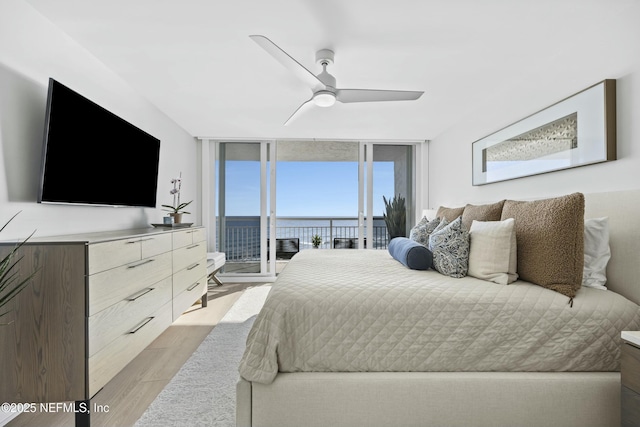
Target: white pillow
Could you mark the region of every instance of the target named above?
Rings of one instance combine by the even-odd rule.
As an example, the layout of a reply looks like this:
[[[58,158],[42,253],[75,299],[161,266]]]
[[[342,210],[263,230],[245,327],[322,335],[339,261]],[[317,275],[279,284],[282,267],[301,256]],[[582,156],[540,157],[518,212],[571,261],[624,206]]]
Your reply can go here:
[[[584,226],[584,266],[582,284],[583,286],[606,290],[606,268],[611,255],[609,243],[609,228],[608,217],[586,219]]]
[[[505,285],[514,282],[518,277],[516,272],[517,258],[516,237],[513,217],[502,221],[480,221],[474,220],[470,228],[470,247],[468,275],[481,279]]]

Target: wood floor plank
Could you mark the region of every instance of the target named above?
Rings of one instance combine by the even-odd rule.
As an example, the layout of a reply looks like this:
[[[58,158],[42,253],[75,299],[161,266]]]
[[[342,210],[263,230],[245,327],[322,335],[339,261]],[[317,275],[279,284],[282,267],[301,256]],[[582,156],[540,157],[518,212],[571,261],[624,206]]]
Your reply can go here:
[[[189,358],[208,334],[213,328],[200,327],[196,326],[184,326],[180,327],[172,326],[182,337],[175,340],[175,346],[160,348],[148,349],[148,353],[152,353],[148,358],[146,354],[140,354],[141,364],[147,364],[146,368],[140,367],[146,370],[142,381],[156,381],[163,380],[167,383]]]
[[[123,400],[118,396],[110,393],[102,396],[99,393],[92,401],[92,405],[96,405],[106,407],[107,411],[100,412],[95,410],[91,422],[92,426],[133,426],[143,413],[146,408],[150,405],[167,384],[167,381],[145,381],[140,383],[126,394],[127,398]],[[110,402],[118,402],[115,405]]]
[[[205,336],[212,330],[214,325],[194,325],[189,331],[197,336],[193,338],[184,336],[184,327],[180,327],[177,325],[173,324],[166,330],[153,342],[146,349],[158,349],[180,347],[184,345],[188,341],[196,340]]]

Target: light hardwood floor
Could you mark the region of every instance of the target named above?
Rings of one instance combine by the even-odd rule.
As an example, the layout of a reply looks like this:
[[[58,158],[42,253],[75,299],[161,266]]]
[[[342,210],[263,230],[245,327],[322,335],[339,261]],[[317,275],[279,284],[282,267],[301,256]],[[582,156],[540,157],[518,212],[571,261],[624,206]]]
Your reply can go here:
[[[162,334],[100,391],[91,400],[92,407],[103,408],[104,412],[93,412],[91,418],[91,427],[133,426],[138,419],[225,314],[246,288],[260,284],[226,284],[220,287],[210,286],[208,296],[208,307],[202,308],[200,302],[194,305],[178,319]],[[33,413],[24,413],[7,423],[6,427],[59,427],[74,426],[74,417],[72,413],[62,411],[46,413],[39,412]]]

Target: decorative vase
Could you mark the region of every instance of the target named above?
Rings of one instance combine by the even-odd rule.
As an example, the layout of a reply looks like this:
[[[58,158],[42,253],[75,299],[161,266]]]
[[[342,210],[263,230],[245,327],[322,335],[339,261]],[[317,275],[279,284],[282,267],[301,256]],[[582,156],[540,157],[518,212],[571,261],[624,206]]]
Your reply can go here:
[[[174,221],[172,221],[176,224],[177,224],[181,223],[182,215],[182,213],[170,213],[169,215],[173,217]]]

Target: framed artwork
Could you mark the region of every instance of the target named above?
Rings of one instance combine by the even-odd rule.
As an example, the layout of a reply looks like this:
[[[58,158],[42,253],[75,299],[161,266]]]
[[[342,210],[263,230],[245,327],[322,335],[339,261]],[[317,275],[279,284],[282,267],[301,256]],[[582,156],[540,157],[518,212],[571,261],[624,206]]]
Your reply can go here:
[[[473,185],[480,185],[613,160],[616,160],[616,80],[607,79],[479,140],[472,143]]]

